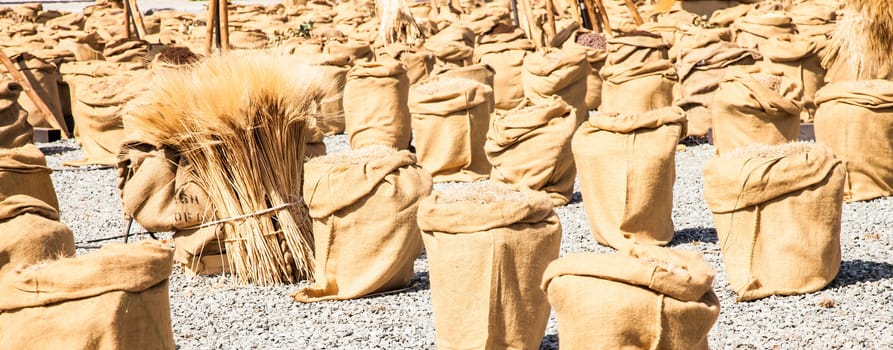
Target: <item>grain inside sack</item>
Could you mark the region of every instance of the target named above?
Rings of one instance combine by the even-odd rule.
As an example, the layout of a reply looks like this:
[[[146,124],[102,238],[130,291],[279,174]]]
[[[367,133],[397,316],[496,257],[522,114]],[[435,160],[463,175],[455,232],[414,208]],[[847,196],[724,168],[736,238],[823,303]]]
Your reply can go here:
[[[517,185],[548,193],[554,206],[563,206],[571,200],[576,173],[571,146],[571,140],[576,128],[576,115],[574,109],[566,104],[560,97],[554,95],[551,99],[532,101],[525,98],[518,107],[507,112],[494,114],[491,119],[484,149],[493,168],[490,174],[490,179],[497,182]]]
[[[491,169],[484,148],[492,108],[493,90],[488,86],[469,79],[453,78],[434,78],[424,83],[413,86],[410,92],[410,109],[412,113],[412,128],[415,135],[415,144],[419,165],[431,174],[435,182],[448,182],[452,181],[469,182],[487,178]]]
[[[728,280],[739,301],[749,301],[773,295],[794,295],[808,293],[824,288],[836,277],[840,266],[840,237],[845,175],[844,165],[826,145],[801,142],[795,142],[779,145],[753,145],[717,156],[704,167],[705,198],[713,216]]]
[[[524,59],[522,77],[525,97],[534,100],[548,99],[556,95],[560,97],[569,105],[575,109],[576,115],[576,121],[578,125],[588,118],[588,108],[586,103],[587,87],[587,78],[591,69],[587,59],[587,52],[581,48],[570,47],[562,49],[549,48],[527,55]]]
[[[717,155],[737,148],[753,144],[780,144],[795,140],[799,137],[802,89],[797,83],[785,76],[734,67],[730,69],[721,81],[712,101],[712,110],[713,138]]]
[[[408,107],[409,91],[409,82],[405,67],[397,60],[381,60],[374,62],[356,64],[348,73],[344,89],[344,105],[345,131],[349,138],[351,148],[356,149],[369,145],[384,145],[404,150],[409,147],[412,134],[410,111]]]
[[[373,294],[407,287],[414,275],[414,262],[423,249],[416,215],[420,201],[431,193],[432,185],[431,176],[417,165],[415,156],[406,150],[399,151],[385,146],[368,146],[357,150],[314,158],[305,164],[304,194],[313,221],[316,267],[314,284],[298,291],[293,296],[296,301],[304,302],[351,299]]]
[[[634,245],[612,254],[578,253],[566,256],[551,263],[544,274],[541,287],[555,310],[562,347],[575,349],[708,349],[708,334],[720,314],[720,303],[712,287],[714,272],[699,253],[658,247]]]
[[[844,163],[847,171],[847,177],[844,197],[846,201],[860,201],[883,197],[893,196],[893,82],[886,80],[865,80],[829,84],[816,95],[817,108],[815,123],[815,131],[817,141],[827,144]]]
[[[670,107],[643,113],[613,114],[595,114],[577,130],[572,140],[572,149],[581,185],[581,192],[588,222],[597,243],[619,249],[630,243],[661,245],[669,243],[674,235],[672,216],[673,198],[673,188],[675,181],[675,153],[678,142],[685,134],[685,114],[679,107]]]
[[[561,225],[546,193],[525,190],[516,190],[506,185],[489,182],[478,182],[471,184],[455,184],[435,192],[420,203],[418,217],[429,264],[436,344],[439,349],[538,349],[545,331],[550,309],[545,295],[539,288],[539,281],[548,264],[558,257],[561,238]]]

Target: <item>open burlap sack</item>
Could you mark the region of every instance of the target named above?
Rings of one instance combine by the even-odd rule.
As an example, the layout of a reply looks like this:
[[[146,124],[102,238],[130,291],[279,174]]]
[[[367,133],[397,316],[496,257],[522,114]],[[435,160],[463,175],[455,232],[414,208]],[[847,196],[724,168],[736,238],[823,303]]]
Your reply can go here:
[[[524,93],[525,97],[534,100],[549,99],[553,96],[559,96],[570,106],[575,109],[577,126],[588,118],[588,107],[586,103],[587,89],[587,78],[591,69],[587,59],[586,51],[578,48],[569,47],[562,49],[547,48],[542,51],[529,54],[524,59],[522,74]]]
[[[687,127],[688,135],[699,136],[706,136],[712,125],[712,117],[711,108],[714,95],[729,67],[734,65],[751,66],[760,59],[759,53],[753,49],[739,47],[736,44],[724,41],[710,42],[704,46],[685,51],[677,62],[676,67],[680,82],[680,97],[673,103],[686,111],[688,123]]]
[[[796,31],[792,23],[791,17],[782,12],[776,12],[752,12],[745,16],[736,19],[731,27],[734,34],[734,40],[740,47],[754,48],[758,47],[764,42],[770,38],[780,36],[794,34]]]
[[[799,135],[801,107],[799,101],[802,91],[794,81],[784,76],[764,73],[758,73],[736,68],[730,69],[720,83],[712,101],[713,137],[717,155],[736,148],[753,144],[779,144],[795,140]]]
[[[419,164],[432,175],[435,182],[469,182],[487,178],[491,169],[484,150],[493,96],[492,89],[488,86],[472,80],[457,78],[434,78],[424,83],[413,86],[410,91],[409,109],[412,113],[412,128],[415,135],[415,145]]]
[[[414,48],[404,44],[398,43],[393,43],[385,46],[376,53],[380,56],[386,56],[399,61],[405,66],[410,85],[413,85],[427,78],[433,72],[435,60],[433,54],[429,51],[423,48]]]
[[[482,182],[434,192],[420,203],[418,217],[429,264],[436,342],[438,349],[538,349],[548,320],[550,308],[544,294],[539,288],[539,281],[548,264],[558,257],[561,237],[561,225],[546,194],[527,190],[518,191],[496,183]]]
[[[643,113],[603,114],[594,115],[578,129],[573,138],[572,149],[579,175],[585,211],[592,232],[598,243],[617,248],[630,243],[661,245],[669,243],[674,235],[672,216],[676,145],[685,134],[685,114],[679,107],[669,107]]]
[[[413,263],[422,251],[422,243],[416,217],[419,202],[432,191],[431,175],[416,165],[416,157],[407,150],[400,151],[384,146],[368,146],[358,150],[315,158],[305,163],[303,192],[313,221],[316,266],[315,283],[292,296],[299,302],[352,299],[375,293],[407,287],[414,275]]]
[[[822,60],[819,54],[819,48],[813,40],[803,36],[772,37],[762,43],[759,49],[764,58],[763,65],[769,70],[782,73],[787,77],[800,85],[803,91],[802,101],[803,107],[800,118],[802,122],[812,122],[815,114],[816,106],[814,99],[816,93],[824,84],[825,70],[821,65]]]
[[[53,114],[48,116],[41,112],[27,95],[23,93],[19,97],[18,104],[28,113],[28,123],[35,127],[51,128],[50,119],[57,120],[62,119],[62,110],[58,92],[59,71],[55,65],[30,53],[19,53],[11,56],[10,59],[16,67],[28,81]],[[9,75],[5,67],[0,67],[0,74],[5,75]]]
[[[533,101],[525,98],[517,108],[504,113],[497,113],[491,117],[486,143],[484,149],[492,166],[490,177],[493,181],[523,186],[531,189],[548,193],[554,206],[566,205],[572,197],[576,171],[570,143],[577,126],[574,110],[559,97],[555,96],[550,99]]]
[[[835,83],[827,85],[816,96],[817,109],[815,121],[816,140],[828,145],[844,163],[847,173],[844,200],[849,201],[860,201],[883,197],[893,196],[893,127],[893,82],[886,80],[868,80]]]
[[[409,82],[405,68],[398,60],[380,60],[380,61],[356,64],[348,73],[344,91],[344,99],[345,131],[349,137],[351,149],[355,149],[374,144],[385,145],[404,150],[409,147],[411,136],[411,118],[408,106]]]
[[[76,161],[66,161],[64,165],[77,166],[94,164],[107,165],[113,165],[117,163],[124,135],[124,129],[122,120],[124,105],[135,96],[141,75],[121,74],[115,76],[94,78],[81,80],[80,86],[76,91],[76,99],[72,104],[72,112],[75,125],[74,135],[84,152],[84,158]]]
[[[720,314],[720,303],[712,287],[714,272],[699,253],[658,247],[633,245],[614,254],[578,253],[566,256],[551,263],[544,273],[542,287],[556,313],[561,341],[561,346],[574,349],[708,349],[708,334]]]
[[[474,62],[486,64],[494,69],[494,97],[495,109],[504,111],[511,109],[519,105],[524,96],[522,77],[522,69],[524,58],[532,52],[534,43],[524,38],[524,32],[519,29],[509,31],[502,26],[495,27],[504,32],[492,32],[481,37],[474,51]]]
[[[27,112],[23,110],[17,102],[19,97],[23,92],[23,87],[14,81],[0,79],[0,149],[20,147],[32,143],[33,139],[32,127],[27,120]]]
[[[808,293],[823,288],[836,277],[840,264],[840,230],[846,172],[841,161],[833,155],[831,149],[824,145],[801,142],[779,145],[754,145],[715,157],[704,168],[705,198],[713,215],[729,282],[739,301],[749,301],[773,295],[792,295]]]
[[[671,106],[675,96],[679,94],[675,92],[677,77],[676,69],[669,60],[659,60],[646,63],[631,63],[604,66],[600,72],[603,80],[602,87],[602,102],[599,108],[599,113],[643,113],[657,109]]]

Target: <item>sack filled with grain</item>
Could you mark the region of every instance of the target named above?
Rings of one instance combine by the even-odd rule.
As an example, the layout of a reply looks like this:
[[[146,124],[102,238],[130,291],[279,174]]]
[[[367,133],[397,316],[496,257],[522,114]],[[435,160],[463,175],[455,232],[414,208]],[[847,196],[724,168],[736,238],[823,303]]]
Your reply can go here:
[[[798,139],[799,134],[801,106],[799,101],[802,95],[802,89],[792,80],[783,75],[778,75],[736,68],[730,69],[721,81],[712,101],[713,139],[717,154],[752,144],[779,144]]]
[[[781,73],[801,86],[803,91],[802,101],[803,107],[800,118],[802,122],[812,122],[815,114],[816,106],[814,100],[816,92],[824,85],[825,70],[821,65],[822,60],[819,54],[819,47],[815,41],[803,36],[788,36],[786,37],[773,37],[762,43],[759,49],[764,59],[763,65],[769,70]]]
[[[759,47],[766,41],[771,38],[786,35],[795,34],[796,30],[793,24],[790,16],[783,12],[777,11],[771,11],[767,12],[759,11],[747,13],[746,16],[735,19],[731,27],[734,34],[734,40],[739,46],[749,48],[755,48]]]
[[[525,97],[534,100],[548,99],[554,96],[559,96],[569,105],[575,109],[577,125],[585,121],[588,116],[588,107],[586,103],[587,89],[587,78],[591,69],[587,59],[586,50],[570,47],[563,49],[546,48],[542,51],[531,53],[524,58],[522,77]]]
[[[712,125],[712,117],[711,110],[713,98],[720,83],[730,66],[750,66],[756,63],[760,58],[759,53],[753,49],[739,47],[736,44],[724,41],[716,41],[701,47],[683,51],[676,65],[680,83],[680,96],[673,104],[685,109],[688,122],[687,127],[688,135],[699,136],[706,136]]]
[[[561,225],[546,193],[516,189],[490,181],[470,184],[459,184],[434,193],[420,203],[418,217],[429,264],[436,344],[439,349],[539,349],[548,319],[550,309],[544,293],[539,288],[539,282],[548,264],[558,257],[561,238]]]
[[[131,74],[120,74],[115,76],[94,78],[80,81],[79,87],[76,91],[76,100],[72,102],[72,113],[75,124],[74,136],[83,149],[84,159],[63,162],[69,166],[79,166],[95,164],[104,165],[113,165],[117,163],[121,145],[124,137],[123,119],[123,110],[126,103],[138,93],[145,75]]]
[[[35,127],[48,128],[52,127],[49,120],[60,120],[62,116],[62,109],[58,91],[59,72],[55,64],[27,52],[23,52],[9,57],[17,69],[28,81],[37,94],[49,108],[53,115],[46,115],[38,109],[32,100],[24,93],[19,96],[18,102],[22,109],[28,112],[28,123]],[[4,65],[0,66],[0,76],[10,76]]]
[[[816,96],[817,108],[815,122],[816,140],[828,145],[844,163],[847,173],[844,200],[849,201],[860,201],[883,197],[893,196],[893,127],[893,82],[886,80],[864,80],[829,84],[818,92]]]
[[[27,116],[27,112],[21,108],[17,101],[24,90],[22,86],[11,80],[6,80],[0,79],[0,149],[15,148],[29,144],[33,142],[32,126],[28,123]]]
[[[637,64],[630,63],[615,65],[605,65],[600,72],[603,80],[602,87],[602,102],[598,112],[605,113],[640,113],[671,106],[674,99],[678,94],[675,90],[677,78],[676,69],[669,60],[659,60],[647,63]]]
[[[374,144],[385,145],[404,150],[409,147],[411,136],[411,118],[408,106],[409,82],[405,68],[398,60],[382,60],[380,61],[357,64],[348,72],[344,90],[345,131],[349,138],[351,148],[355,149]]]
[[[586,81],[587,86],[585,99],[588,110],[597,110],[601,104],[602,82],[600,71],[605,64],[607,56],[606,38],[601,34],[582,30],[574,34],[573,39],[565,42],[564,47],[568,46],[582,48],[586,53],[587,61],[590,66]]]
[[[580,179],[582,196],[587,219],[596,241],[603,245],[618,248],[630,243],[654,245],[664,245],[670,242],[674,235],[672,216],[676,145],[685,134],[686,117],[679,107],[669,107],[643,113],[603,114],[594,115],[577,130],[572,140],[572,149]]]
[[[387,45],[376,52],[380,56],[386,56],[399,61],[406,67],[407,75],[410,86],[425,79],[430,75],[434,68],[435,58],[431,52],[423,48],[416,48],[400,43],[395,43]]]
[[[407,287],[414,275],[414,262],[423,249],[416,216],[419,202],[431,192],[432,184],[431,176],[416,164],[415,156],[405,150],[401,151],[385,146],[368,146],[357,150],[312,159],[305,164],[304,193],[313,223],[315,246],[316,271],[314,284],[298,291],[293,296],[296,301],[304,302],[352,299],[371,294]]]
[[[426,82],[413,86],[410,91],[409,108],[412,114],[412,127],[415,137],[415,145],[419,164],[432,175],[435,182],[469,182],[487,178],[491,167],[487,159],[484,149],[492,105],[493,93],[491,87],[472,80],[457,78],[434,78]]]
[[[705,198],[713,216],[728,280],[739,301],[749,301],[773,295],[794,295],[808,293],[824,288],[836,277],[840,266],[840,230],[846,172],[843,163],[833,155],[831,149],[821,144],[795,142],[779,145],[753,145],[714,157],[704,168]]]
[[[562,347],[574,349],[708,349],[708,334],[720,314],[720,303],[712,287],[714,272],[699,253],[659,247],[634,245],[613,254],[579,253],[566,256],[551,263],[543,275],[541,287],[555,310]]]
[[[522,69],[524,58],[532,52],[534,46],[532,42],[524,38],[524,32],[519,29],[503,25],[497,25],[494,30],[480,38],[474,52],[474,62],[486,64],[494,69],[494,101],[496,110],[505,111],[511,109],[519,105],[524,96],[522,77]]]
[[[509,111],[492,115],[484,149],[492,166],[490,177],[493,181],[517,185],[548,193],[555,207],[567,204],[572,196],[576,173],[571,146],[571,139],[577,127],[575,111],[557,95],[549,99],[533,101],[525,98],[519,106]]]

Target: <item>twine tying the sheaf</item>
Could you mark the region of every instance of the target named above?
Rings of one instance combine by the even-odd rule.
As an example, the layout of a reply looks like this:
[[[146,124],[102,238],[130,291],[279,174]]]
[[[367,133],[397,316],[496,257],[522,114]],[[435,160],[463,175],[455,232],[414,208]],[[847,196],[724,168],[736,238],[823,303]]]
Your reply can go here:
[[[225,223],[263,215],[276,211],[290,207],[301,203],[301,201],[295,201],[293,202],[285,203],[272,207],[253,212],[231,217],[191,226],[178,229],[183,230],[199,229],[217,225]]]

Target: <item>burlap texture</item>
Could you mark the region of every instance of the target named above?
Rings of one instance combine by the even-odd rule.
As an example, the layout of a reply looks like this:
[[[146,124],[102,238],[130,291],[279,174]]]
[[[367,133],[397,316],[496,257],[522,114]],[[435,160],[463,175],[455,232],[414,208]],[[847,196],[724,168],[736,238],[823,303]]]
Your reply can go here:
[[[497,110],[506,111],[519,105],[524,96],[522,73],[524,58],[532,52],[534,43],[524,38],[524,32],[518,29],[508,33],[489,34],[481,37],[474,51],[474,62],[486,64],[494,69],[494,103]]]
[[[350,41],[343,43],[336,41],[328,42],[324,47],[324,52],[333,55],[345,55],[351,58],[355,65],[356,64],[375,61],[375,56],[371,47],[369,44],[364,42]]]
[[[588,118],[588,107],[586,103],[587,87],[587,78],[591,69],[587,59],[586,50],[571,47],[563,49],[546,48],[542,51],[529,54],[524,59],[522,74],[524,93],[525,97],[534,100],[548,99],[554,96],[559,96],[569,105],[575,109],[577,126]]]
[[[765,60],[763,64],[770,70],[774,72],[780,72],[801,86],[803,91],[802,103],[803,107],[800,118],[802,122],[812,122],[814,118],[816,107],[814,100],[815,94],[824,84],[825,70],[821,65],[822,60],[819,54],[819,48],[816,42],[804,36],[789,36],[785,37],[773,37],[762,43],[759,49]]]
[[[727,28],[715,28],[707,29],[690,25],[684,25],[679,27],[674,33],[674,42],[673,46],[669,48],[668,52],[669,58],[677,64],[680,64],[680,60],[692,50],[705,47],[713,43],[731,40],[731,31]]]
[[[13,218],[26,213],[31,213],[43,216],[58,221],[58,210],[59,206],[50,176],[51,171],[47,166],[43,153],[34,144],[28,144],[15,148],[0,148],[0,220]],[[27,226],[22,226],[19,231],[9,230],[4,232],[17,232],[27,231]]]
[[[411,136],[411,115],[408,107],[409,83],[405,68],[398,60],[381,60],[376,62],[360,63],[353,67],[348,73],[344,91],[345,132],[349,137],[351,149],[355,149],[374,144],[385,145],[400,149],[408,149]]]
[[[844,82],[829,84],[816,95],[817,109],[815,123],[816,140],[828,145],[844,163],[847,171],[847,177],[844,199],[848,201],[861,201],[882,197],[893,196],[893,121],[893,82],[886,80],[870,80],[862,81]]]
[[[65,165],[76,166],[93,164],[112,165],[117,163],[117,158],[124,135],[123,121],[122,121],[124,105],[135,96],[136,86],[127,86],[136,81],[133,85],[138,85],[140,75],[121,74],[112,77],[82,78],[78,80],[76,92],[76,100],[72,101],[72,113],[75,124],[74,135],[84,152],[84,159],[75,161],[66,161]]]
[[[376,53],[380,56],[388,56],[393,59],[398,60],[406,67],[407,75],[411,86],[425,79],[430,75],[434,68],[435,58],[431,52],[423,48],[415,48],[399,43],[393,43],[385,46]]]
[[[592,232],[598,243],[617,248],[630,243],[661,245],[669,243],[674,235],[672,216],[676,145],[685,134],[685,114],[679,107],[669,107],[644,113],[602,114],[594,115],[576,131],[572,141],[572,149],[579,175],[585,211]]]
[[[714,95],[729,66],[736,65],[751,66],[761,58],[759,54],[755,49],[742,48],[733,43],[722,41],[716,41],[701,47],[685,51],[677,62],[676,67],[680,82],[680,95],[678,100],[674,101],[674,105],[681,107],[686,111],[688,123],[687,127],[688,135],[705,136],[712,125],[712,119],[711,108]]]
[[[782,145],[756,145],[715,157],[704,168],[705,198],[713,215],[729,282],[739,301],[753,300],[772,295],[792,295],[808,293],[823,288],[836,277],[840,264],[840,229],[846,171],[841,161],[834,156],[830,148],[822,144],[790,143]]]
[[[674,250],[658,247],[632,246],[614,254],[579,253],[566,256],[550,264],[543,276],[542,288],[556,312],[562,347],[574,349],[708,349],[708,333],[719,316],[720,303],[712,288],[714,273],[698,252]]]
[[[352,299],[375,293],[407,287],[414,275],[413,263],[422,251],[422,243],[416,217],[419,201],[431,193],[432,183],[431,176],[417,166],[415,156],[407,151],[399,151],[383,146],[370,146],[358,150],[313,159],[305,164],[304,194],[313,222],[316,266],[315,281],[313,285],[298,291],[293,297],[300,302]]]
[[[409,108],[412,113],[412,127],[415,137],[415,145],[419,165],[431,174],[435,182],[469,182],[487,178],[491,168],[484,151],[484,147],[492,106],[493,90],[488,86],[469,79],[453,78],[436,78],[424,83],[413,86],[410,92]]]
[[[20,94],[18,102],[22,109],[28,112],[28,123],[34,127],[51,128],[50,119],[57,120],[62,118],[62,111],[58,88],[59,72],[55,65],[43,59],[29,53],[13,54],[10,58],[16,67],[28,81],[53,114],[48,116],[38,110],[33,101],[24,93]],[[0,74],[9,75],[5,67],[0,67]]]
[[[229,41],[232,48],[239,49],[255,50],[262,49],[268,46],[270,42],[270,39],[266,33],[259,29],[244,28],[230,32]]]
[[[347,74],[352,65],[351,58],[346,55],[334,55],[324,54],[317,57],[314,63],[318,65],[323,72],[323,78],[326,82],[330,82],[329,88],[323,96],[319,108],[319,113],[314,117],[316,120],[316,126],[323,135],[331,135],[344,133],[345,129],[345,123],[343,99],[344,95],[344,89],[346,84]]]
[[[744,17],[753,10],[754,6],[753,4],[738,4],[738,5],[718,10],[712,13],[708,21],[709,24],[724,27],[729,27],[734,23],[736,19]]]
[[[589,110],[593,110],[598,109],[602,101],[601,97],[602,89],[602,78],[600,72],[606,61],[608,52],[606,48],[598,47],[592,47],[585,45],[577,44],[579,34],[600,35],[596,33],[590,33],[584,30],[580,30],[572,36],[573,40],[569,40],[565,42],[564,46],[582,49],[586,52],[587,61],[590,66],[590,70],[587,76],[587,85],[585,101]]]
[[[426,40],[424,48],[430,51],[436,58],[436,64],[439,66],[465,66],[471,63],[473,58],[474,44],[474,34],[471,29],[463,25],[455,23]]]
[[[0,79],[0,148],[14,148],[23,146],[31,143],[33,139],[32,128],[27,119],[27,112],[23,110],[17,102],[19,97],[23,92],[23,87],[14,81]]]
[[[801,108],[798,101],[802,93],[798,85],[792,80],[784,76],[749,72],[743,69],[730,69],[721,81],[712,101],[713,137],[717,155],[736,148],[753,144],[778,144],[796,140],[799,134]]]
[[[603,80],[602,87],[602,102],[598,112],[605,113],[642,113],[671,106],[674,99],[678,94],[675,89],[677,78],[676,70],[669,60],[659,60],[646,63],[635,63],[631,61],[625,64],[605,65],[600,72]]]
[[[116,63],[122,63],[126,62],[131,63],[147,63],[146,58],[148,54],[149,45],[146,41],[138,40],[120,39],[106,43],[103,53],[104,60]]]
[[[755,48],[760,47],[764,42],[770,38],[780,36],[794,34],[796,30],[793,25],[791,18],[786,14],[782,12],[758,12],[756,13],[750,13],[746,16],[735,19],[731,27],[734,34],[734,40],[740,47]]]
[[[635,32],[616,36],[607,40],[607,46],[608,54],[605,65],[638,64],[653,62],[667,59],[669,46],[660,35],[642,31]]]
[[[462,67],[454,66],[437,67],[431,75],[438,78],[453,78],[466,79],[474,81],[492,88],[494,87],[495,69],[487,64],[482,63],[478,63]],[[494,108],[492,99],[490,102],[491,108],[491,112]]]
[[[548,193],[553,205],[560,206],[567,204],[572,197],[576,172],[571,146],[571,139],[577,127],[574,110],[559,97],[555,96],[550,99],[534,101],[525,98],[518,107],[505,113],[497,113],[492,116],[484,149],[493,167],[490,174],[491,180],[504,183],[524,186],[531,189]]]
[[[420,203],[418,216],[429,264],[436,342],[438,349],[538,349],[548,320],[550,308],[538,282],[549,263],[558,257],[561,237],[561,225],[546,194],[527,190],[519,192],[494,183],[485,182],[455,188],[441,192],[436,191]]]

